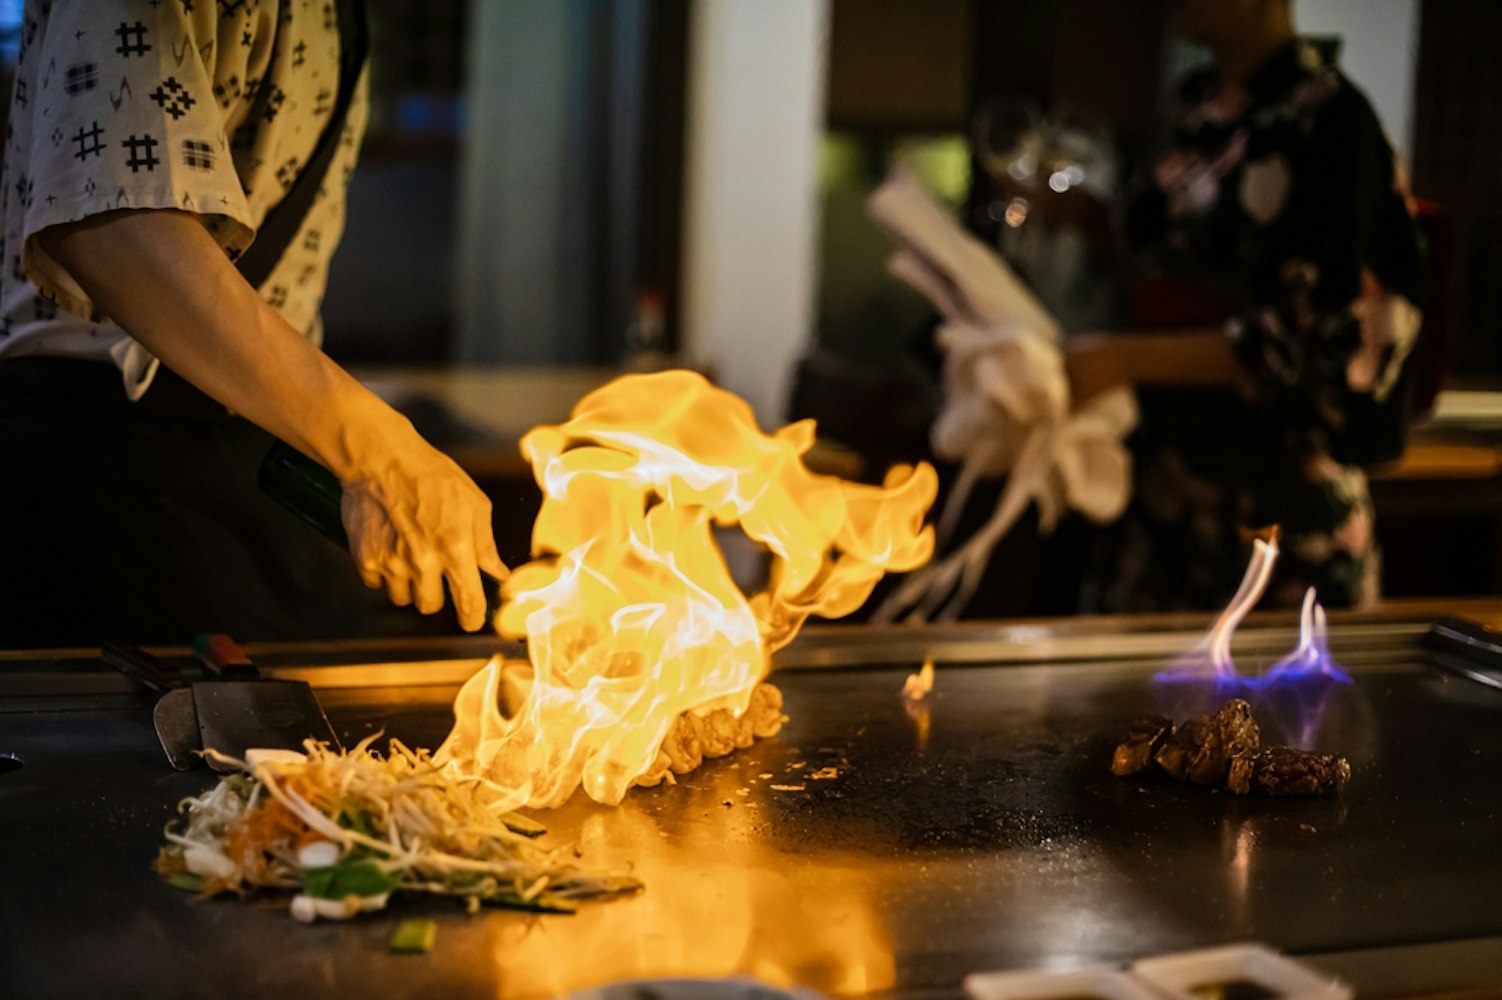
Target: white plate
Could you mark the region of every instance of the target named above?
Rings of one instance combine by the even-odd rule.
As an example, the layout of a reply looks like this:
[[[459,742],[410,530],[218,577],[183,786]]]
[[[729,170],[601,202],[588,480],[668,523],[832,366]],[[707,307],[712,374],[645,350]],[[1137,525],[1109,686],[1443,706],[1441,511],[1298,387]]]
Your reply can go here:
[[[964,979],[964,987],[971,1000],[1048,1000],[1085,997],[1101,1000],[1163,1000],[1160,996],[1124,972],[1114,967],[1100,966],[1065,972],[996,972],[971,974]]]
[[[600,986],[568,994],[568,1000],[823,1000],[819,994],[803,989],[782,989],[744,978],[722,979],[672,979],[627,981]]]
[[[1280,954],[1260,944],[1237,944],[1217,948],[1160,956],[1139,961],[1130,966],[1132,974],[1174,1000],[1203,1000],[1204,994],[1194,992],[1196,987],[1242,980],[1258,985],[1271,992],[1280,1000],[1351,1000],[1354,991],[1342,981]]]

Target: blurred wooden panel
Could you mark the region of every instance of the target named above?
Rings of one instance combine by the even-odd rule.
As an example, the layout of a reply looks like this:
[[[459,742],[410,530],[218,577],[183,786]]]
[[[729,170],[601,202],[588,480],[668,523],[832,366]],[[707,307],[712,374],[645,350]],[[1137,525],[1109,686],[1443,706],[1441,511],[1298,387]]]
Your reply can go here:
[[[969,90],[971,0],[834,0],[831,15],[827,112],[830,127],[887,130],[952,130],[966,127]]]

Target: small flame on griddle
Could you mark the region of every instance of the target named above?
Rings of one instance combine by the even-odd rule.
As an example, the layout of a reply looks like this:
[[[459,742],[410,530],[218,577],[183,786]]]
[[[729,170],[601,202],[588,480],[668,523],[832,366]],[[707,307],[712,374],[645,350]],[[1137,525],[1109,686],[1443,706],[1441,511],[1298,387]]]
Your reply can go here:
[[[1305,594],[1301,612],[1300,639],[1296,648],[1269,668],[1261,679],[1265,683],[1292,681],[1310,677],[1325,676],[1343,683],[1351,683],[1350,676],[1333,662],[1329,652],[1327,617],[1323,607],[1317,602],[1315,588],[1309,587]]]
[[[928,656],[918,673],[907,675],[901,693],[904,712],[913,721],[915,728],[915,747],[920,752],[927,750],[932,728],[931,704],[928,695],[932,692],[934,684],[934,657]]]
[[[1217,688],[1260,688],[1274,684],[1320,678],[1346,683],[1352,682],[1350,676],[1332,661],[1328,648],[1328,631],[1325,610],[1318,604],[1313,586],[1306,591],[1301,615],[1300,636],[1297,647],[1261,675],[1244,676],[1238,671],[1231,650],[1235,630],[1265,593],[1279,554],[1277,526],[1254,533],[1252,557],[1237,591],[1210,631],[1180,667],[1158,674],[1156,679],[1165,682],[1194,682],[1212,679]]]
[[[930,656],[925,661],[918,673],[909,675],[905,680],[901,693],[903,698],[909,702],[922,701],[932,691],[934,683],[934,659]]]

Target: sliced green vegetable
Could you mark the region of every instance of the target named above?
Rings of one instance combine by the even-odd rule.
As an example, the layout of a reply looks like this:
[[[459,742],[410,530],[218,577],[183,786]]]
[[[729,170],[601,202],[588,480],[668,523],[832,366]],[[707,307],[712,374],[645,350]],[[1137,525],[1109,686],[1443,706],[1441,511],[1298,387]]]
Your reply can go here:
[[[513,890],[502,890],[479,897],[484,905],[499,908],[521,910],[531,912],[570,914],[577,912],[577,904],[570,900],[544,893],[528,899]]]
[[[398,874],[385,871],[371,861],[357,858],[347,858],[335,865],[309,869],[303,873],[303,891],[314,898],[341,899],[349,895],[364,896],[373,896],[392,891],[398,884],[401,878]]]
[[[602,887],[602,895],[617,896],[631,895],[643,891],[646,884],[633,876],[612,876],[597,880]]]
[[[171,876],[167,879],[168,884],[178,889],[191,892],[199,893],[203,891],[205,886],[204,880],[200,876],[189,873],[179,873]]]
[[[507,813],[502,819],[505,826],[514,833],[531,838],[540,837],[547,832],[546,827],[529,817],[516,813]]]
[[[339,812],[336,820],[339,826],[369,837],[378,837],[379,835],[370,812],[364,809],[344,809]]]
[[[421,918],[403,920],[396,928],[388,942],[388,949],[393,952],[412,953],[424,953],[430,950],[435,943],[438,928],[434,920]]]
[[[240,774],[230,774],[221,779],[222,783],[228,786],[234,794],[243,801],[249,801],[257,785],[256,781],[248,775]]]

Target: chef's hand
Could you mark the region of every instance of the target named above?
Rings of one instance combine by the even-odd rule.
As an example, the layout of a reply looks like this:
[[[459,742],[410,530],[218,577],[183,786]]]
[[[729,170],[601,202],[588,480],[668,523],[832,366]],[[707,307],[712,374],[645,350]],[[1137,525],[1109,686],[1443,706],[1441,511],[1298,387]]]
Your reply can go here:
[[[497,551],[492,528],[490,500],[456,464],[410,430],[395,437],[385,436],[375,454],[358,464],[359,473],[343,482],[342,516],[354,558],[367,587],[385,587],[392,601],[399,606],[414,604],[422,614],[434,614],[443,607],[445,579],[463,629],[474,632],[485,624],[486,598],[481,571],[497,581],[509,574]]]

